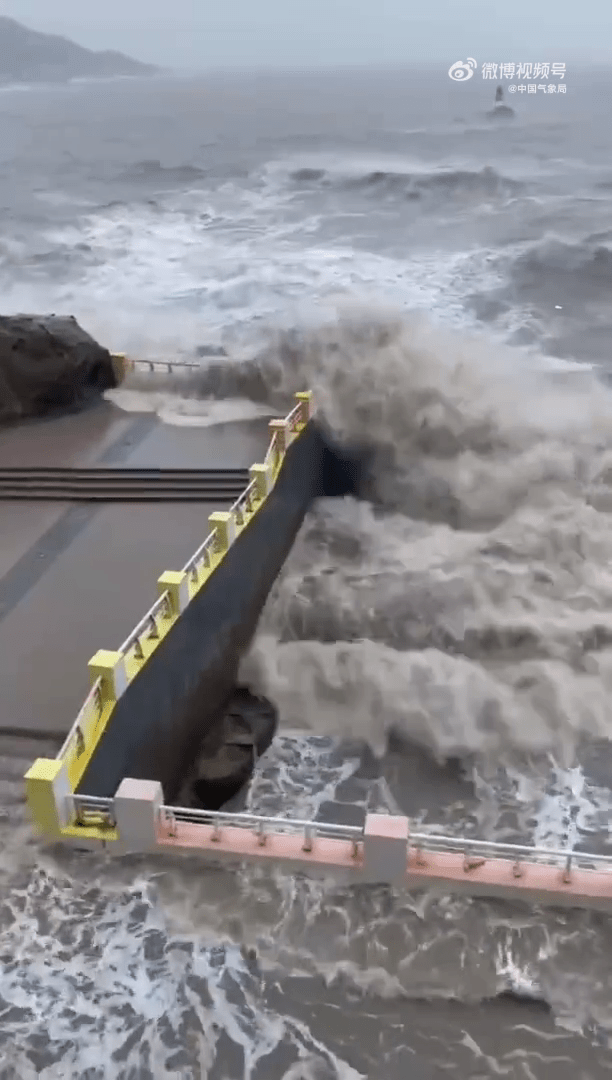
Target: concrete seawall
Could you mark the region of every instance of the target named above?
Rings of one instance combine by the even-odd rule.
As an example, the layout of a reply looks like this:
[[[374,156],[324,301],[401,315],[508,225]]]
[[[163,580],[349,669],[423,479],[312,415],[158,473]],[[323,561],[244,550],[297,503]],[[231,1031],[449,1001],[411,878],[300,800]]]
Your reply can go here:
[[[236,680],[240,659],[252,638],[267,595],[288,554],[309,506],[316,497],[357,491],[360,465],[333,447],[316,423],[312,421],[289,447],[273,489],[246,528],[238,536],[204,588],[193,597],[190,604],[119,699],[109,723],[79,785],[78,794],[111,798],[124,777],[161,781],[166,798],[174,799],[183,778],[204,738],[204,751],[214,753],[221,735],[221,722]]]
[[[212,503],[124,504],[6,503],[2,506],[0,537],[0,675],[4,688],[0,735],[57,738],[67,734],[89,693],[91,656],[118,646],[158,595],[160,573],[184,566],[210,533],[209,514],[229,507]],[[198,587],[182,615],[166,625],[161,639],[118,699],[108,722],[90,734],[94,742],[84,757],[78,723],[73,782],[79,795],[112,796],[125,775],[162,782],[166,797],[174,798],[197,752],[214,755],[223,737],[223,718],[235,685],[240,659],[251,641],[265,600],[314,498],[358,492],[361,469],[361,456],[343,452],[300,405],[296,415],[298,426],[278,460],[280,469],[267,493],[202,588]],[[0,433],[0,465],[55,466],[111,465],[115,468],[244,468],[267,458],[270,435],[267,419],[196,428],[167,427],[149,415],[131,419],[108,404],[82,414],[6,430]]]
[[[0,732],[62,736],[68,732],[89,688],[88,660],[99,648],[121,642],[156,596],[156,579],[165,567],[183,564],[206,536],[208,514],[225,506],[206,504],[71,506],[65,503],[0,503],[0,682],[2,689]],[[248,467],[264,455],[269,441],[266,419],[204,428],[175,428],[162,425],[155,417],[129,415],[106,403],[80,414],[21,425],[0,430],[0,462],[4,465],[91,465]]]

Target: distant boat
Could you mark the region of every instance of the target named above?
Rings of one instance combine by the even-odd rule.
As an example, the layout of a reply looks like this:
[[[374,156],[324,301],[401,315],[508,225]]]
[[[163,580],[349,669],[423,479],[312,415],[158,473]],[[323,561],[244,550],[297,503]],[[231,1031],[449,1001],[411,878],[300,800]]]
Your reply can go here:
[[[488,118],[498,120],[496,119],[505,120],[514,118],[515,114],[513,109],[503,103],[504,95],[503,87],[500,83],[496,89],[495,98],[495,107],[486,114]]]

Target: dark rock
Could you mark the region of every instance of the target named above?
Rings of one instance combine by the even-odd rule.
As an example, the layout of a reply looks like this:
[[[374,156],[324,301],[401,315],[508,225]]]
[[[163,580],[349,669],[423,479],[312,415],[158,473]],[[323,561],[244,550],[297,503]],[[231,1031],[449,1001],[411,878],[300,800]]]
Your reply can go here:
[[[195,352],[196,356],[200,358],[216,356],[220,356],[227,357],[228,354],[223,346],[205,345],[201,345],[196,348]]]
[[[514,331],[508,340],[509,344],[521,347],[524,346],[533,345],[537,341],[538,335],[536,330],[528,326],[520,327],[515,331]]]
[[[305,167],[297,170],[291,173],[291,179],[297,182],[315,182],[323,180],[326,174],[325,170]]]
[[[111,354],[82,329],[73,317],[16,315],[0,317],[0,422],[47,414],[61,409],[81,407],[106,390],[114,388],[118,382]]]
[[[500,316],[506,314],[510,308],[510,305],[493,296],[488,296],[485,294],[472,294],[467,298],[466,302],[469,306],[478,320],[485,322],[493,322]]]
[[[215,746],[205,746],[197,762],[192,788],[195,803],[205,809],[217,810],[238,793],[249,780],[258,757],[262,755],[271,743],[277,728],[278,718],[274,706],[266,699],[254,696],[246,688],[238,687],[234,692],[222,724],[220,734]]]
[[[528,1005],[541,1012],[549,1014],[553,1011],[550,1004],[544,997],[542,993],[535,990],[510,987],[499,992],[494,999],[488,999],[488,1001],[498,1003],[501,1005],[508,1004],[518,1006]]]
[[[317,494],[326,497],[343,497],[347,495],[358,495],[364,498],[369,498],[373,482],[375,462],[375,452],[368,445],[340,445],[329,430],[325,430],[325,445]]]
[[[495,120],[505,120],[512,119],[516,116],[514,111],[511,107],[503,105],[498,105],[487,113],[487,118]]]

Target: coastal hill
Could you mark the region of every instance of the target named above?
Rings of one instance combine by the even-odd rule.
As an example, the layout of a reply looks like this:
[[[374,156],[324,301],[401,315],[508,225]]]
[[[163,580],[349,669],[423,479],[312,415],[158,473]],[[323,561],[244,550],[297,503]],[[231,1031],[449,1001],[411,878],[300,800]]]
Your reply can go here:
[[[62,82],[75,78],[101,78],[117,76],[145,76],[154,74],[159,70],[153,66],[142,63],[115,51],[94,52],[60,36],[40,33],[27,28],[11,18],[0,17],[0,84],[32,82]]]

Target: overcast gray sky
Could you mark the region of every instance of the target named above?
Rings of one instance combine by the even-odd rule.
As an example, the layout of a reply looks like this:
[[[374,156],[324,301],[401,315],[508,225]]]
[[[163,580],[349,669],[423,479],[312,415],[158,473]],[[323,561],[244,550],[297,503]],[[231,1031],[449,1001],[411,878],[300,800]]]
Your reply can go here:
[[[417,60],[444,63],[471,56],[479,62],[564,61],[574,58],[612,59],[612,0],[0,0],[0,14],[12,16],[36,29],[64,34],[91,48],[118,48],[139,58],[174,67],[306,67],[341,64],[400,64]]]

